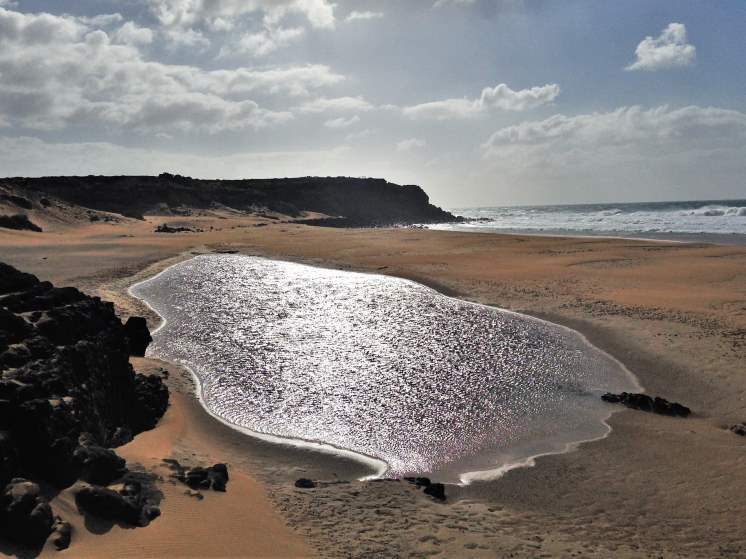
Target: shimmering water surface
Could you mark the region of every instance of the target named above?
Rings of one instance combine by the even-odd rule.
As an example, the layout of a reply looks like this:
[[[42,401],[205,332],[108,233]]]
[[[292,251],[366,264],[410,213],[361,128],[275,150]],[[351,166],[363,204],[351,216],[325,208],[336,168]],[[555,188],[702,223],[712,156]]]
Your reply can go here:
[[[604,421],[612,410],[598,398],[601,392],[636,389],[635,379],[616,361],[588,344],[579,334],[549,323],[443,296],[422,285],[396,278],[334,270],[239,255],[205,255],[183,262],[132,288],[132,293],[148,302],[167,321],[155,334],[150,354],[187,365],[201,381],[203,401],[210,411],[232,424],[260,433],[327,444],[386,461],[390,475],[429,474],[449,482],[465,481],[501,470],[535,455],[563,451],[569,444],[602,436],[609,430]]]

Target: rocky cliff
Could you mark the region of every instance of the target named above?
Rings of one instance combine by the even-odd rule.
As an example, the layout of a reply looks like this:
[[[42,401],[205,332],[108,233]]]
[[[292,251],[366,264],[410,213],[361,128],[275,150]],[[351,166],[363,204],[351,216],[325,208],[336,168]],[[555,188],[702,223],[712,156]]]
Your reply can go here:
[[[227,207],[241,211],[251,211],[262,208],[290,215],[298,215],[303,210],[344,218],[344,225],[388,225],[400,223],[429,223],[457,221],[455,216],[431,204],[427,195],[419,186],[394,184],[381,179],[334,177],[311,177],[276,179],[230,180],[202,180],[163,173],[158,176],[117,176],[57,177],[0,179],[0,186],[35,192],[91,209],[136,217],[148,214],[156,214],[176,208],[209,209],[219,207]]]

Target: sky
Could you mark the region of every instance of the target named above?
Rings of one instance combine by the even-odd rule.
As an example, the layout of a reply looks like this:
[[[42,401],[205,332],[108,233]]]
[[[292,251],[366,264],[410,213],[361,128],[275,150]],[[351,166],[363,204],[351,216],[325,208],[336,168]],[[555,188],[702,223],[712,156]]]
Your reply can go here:
[[[0,0],[0,176],[175,173],[202,178],[248,178],[298,176],[371,176],[424,187],[434,203],[451,208],[504,205],[746,198],[746,3],[742,0],[613,1],[581,0]]]

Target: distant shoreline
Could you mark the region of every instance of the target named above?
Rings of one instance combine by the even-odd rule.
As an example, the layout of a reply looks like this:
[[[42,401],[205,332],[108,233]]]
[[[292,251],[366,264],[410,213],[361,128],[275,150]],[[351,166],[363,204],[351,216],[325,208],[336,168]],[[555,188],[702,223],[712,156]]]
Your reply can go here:
[[[469,232],[478,231],[488,233],[581,238],[614,238],[728,245],[746,245],[746,200],[741,199],[638,203],[617,203],[459,208],[450,210],[455,214],[465,219],[463,223],[447,223],[430,225],[435,229]]]
[[[502,235],[521,235],[537,237],[608,239],[614,239],[621,240],[628,239],[651,242],[696,243],[731,246],[746,246],[746,234],[733,233],[729,234],[701,233],[631,233],[619,231],[600,232],[596,233],[583,230],[560,230],[514,229],[491,228],[487,226],[479,227],[472,227],[462,224],[444,224],[440,225],[429,225],[427,229],[447,231],[455,231],[469,233],[480,233]]]

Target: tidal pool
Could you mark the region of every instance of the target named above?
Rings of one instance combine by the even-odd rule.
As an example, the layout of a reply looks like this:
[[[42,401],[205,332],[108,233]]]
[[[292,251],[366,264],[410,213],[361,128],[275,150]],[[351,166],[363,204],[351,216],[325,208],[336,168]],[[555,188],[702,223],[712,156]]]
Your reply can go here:
[[[542,454],[563,452],[577,443],[605,436],[609,429],[605,422],[612,409],[598,398],[604,391],[640,390],[633,376],[616,360],[591,345],[577,332],[534,318],[446,297],[423,285],[397,278],[314,267],[300,264],[241,255],[203,255],[178,264],[131,288],[131,293],[147,302],[165,321],[156,332],[148,354],[188,366],[199,380],[202,400],[210,412],[229,423],[260,436],[269,435],[293,442],[305,441],[375,459],[390,476],[425,474],[446,482],[465,482],[493,476]]]

